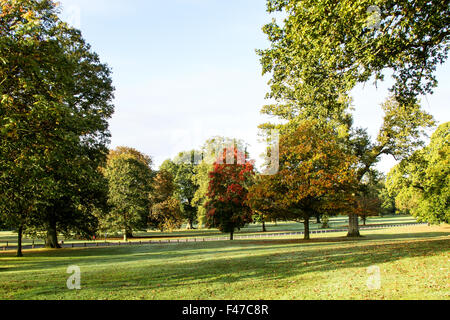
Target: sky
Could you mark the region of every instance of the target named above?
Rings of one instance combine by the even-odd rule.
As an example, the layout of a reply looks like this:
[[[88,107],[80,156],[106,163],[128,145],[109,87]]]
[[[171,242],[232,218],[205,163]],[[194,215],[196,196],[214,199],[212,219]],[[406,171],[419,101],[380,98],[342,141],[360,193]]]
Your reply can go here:
[[[175,157],[180,151],[197,149],[210,137],[218,135],[241,139],[250,144],[250,156],[260,164],[264,145],[258,141],[258,125],[267,121],[268,117],[260,114],[261,107],[269,102],[265,98],[268,91],[269,76],[263,76],[260,62],[255,50],[267,48],[269,44],[262,30],[263,25],[271,21],[272,17],[266,11],[266,0],[176,0],[166,1],[144,0],[60,0],[63,19],[82,31],[83,36],[104,63],[112,69],[115,92],[115,114],[110,121],[111,147],[124,146],[132,147],[152,157],[155,170],[164,160]],[[355,108],[355,125],[367,128],[370,134],[375,137],[382,122],[382,112],[380,106],[387,96],[391,82],[389,78],[377,88],[370,84],[360,85],[352,91]],[[433,94],[423,98],[423,107],[437,118],[440,123],[450,121],[450,61],[437,68],[436,72],[439,85]],[[386,174],[395,163],[394,159],[385,156],[377,167]]]

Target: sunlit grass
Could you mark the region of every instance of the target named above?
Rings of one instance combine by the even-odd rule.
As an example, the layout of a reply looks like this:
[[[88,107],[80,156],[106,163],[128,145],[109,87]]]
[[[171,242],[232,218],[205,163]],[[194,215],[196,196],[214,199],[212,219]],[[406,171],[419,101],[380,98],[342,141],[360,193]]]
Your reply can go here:
[[[25,251],[25,258],[19,259],[12,254],[0,254],[0,299],[256,299],[449,299],[450,226],[415,226],[402,228],[364,231],[362,240],[348,240],[341,234],[315,236],[312,241],[306,242],[293,238],[229,241],[83,249]],[[69,265],[78,265],[81,269],[81,291],[67,290],[66,281],[69,276],[66,272]],[[381,289],[369,290],[366,284],[368,278],[367,267],[377,264],[381,271]]]
[[[171,239],[177,239],[184,240],[187,238],[191,239],[196,238],[200,241],[204,238],[208,239],[226,236],[216,229],[198,229],[190,230],[182,229],[171,232],[150,231],[146,232],[135,232],[136,239],[129,239],[129,241],[136,242],[143,240],[165,241]],[[367,225],[390,224],[415,223],[416,219],[410,216],[387,216],[383,217],[369,217],[367,221]],[[299,232],[304,230],[303,224],[294,222],[280,222],[276,223],[266,223],[267,233],[288,232]],[[14,232],[8,231],[4,231],[0,233],[0,249],[8,243],[9,246],[15,246],[17,243],[17,236]],[[262,232],[262,224],[251,224],[236,232],[236,236],[245,235],[243,236],[259,234]],[[343,216],[330,218],[330,228],[346,228],[348,224],[348,218]],[[36,245],[45,243],[42,239],[32,239],[25,236],[23,240],[23,245],[31,245],[33,241]],[[87,242],[83,240],[66,239],[60,236],[59,240],[63,240],[66,244]],[[117,242],[121,241],[121,235],[114,236],[110,234],[108,236],[108,242]],[[315,219],[312,219],[310,229],[313,230],[321,229],[322,225],[315,223]],[[97,241],[105,241],[103,234]]]

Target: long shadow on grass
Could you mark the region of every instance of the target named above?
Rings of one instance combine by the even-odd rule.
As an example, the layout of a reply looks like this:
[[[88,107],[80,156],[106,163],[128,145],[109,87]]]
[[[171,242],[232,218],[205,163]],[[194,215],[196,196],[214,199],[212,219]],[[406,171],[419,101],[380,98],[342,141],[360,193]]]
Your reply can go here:
[[[267,281],[280,281],[308,273],[323,272],[348,268],[363,268],[373,265],[381,264],[411,257],[420,257],[439,254],[450,250],[450,241],[446,239],[422,239],[422,240],[388,244],[366,242],[353,245],[349,243],[344,247],[335,246],[331,247],[305,247],[301,250],[295,246],[283,252],[268,252],[264,250],[264,246],[254,248],[252,253],[230,256],[218,256],[211,259],[194,261],[195,257],[188,259],[169,260],[160,264],[152,264],[151,258],[143,259],[137,264],[125,265],[114,267],[93,269],[93,267],[83,273],[83,289],[105,292],[121,291],[125,297],[141,290],[163,290],[201,285],[207,287],[213,284],[228,284],[243,281],[259,281],[263,284]],[[64,290],[66,275],[61,272],[61,279],[57,279],[59,289]],[[35,292],[35,298],[45,297],[45,293]]]
[[[350,240],[343,242],[343,238],[331,238],[316,239],[309,242],[292,239],[277,240],[241,241],[230,243],[219,242],[158,246],[135,246],[116,248],[62,250],[29,253],[25,261],[11,257],[0,258],[0,271],[26,271],[37,272],[43,269],[49,269],[64,268],[73,264],[92,268],[93,264],[103,271],[112,265],[119,266],[123,263],[134,262],[141,262],[158,269],[163,265],[160,277],[165,278],[170,272],[171,266],[176,269],[181,266],[182,270],[211,270],[209,266],[214,265],[219,272],[188,272],[189,276],[183,276],[183,272],[172,270],[172,274],[181,281],[205,280],[226,274],[229,281],[237,281],[241,278],[240,274],[248,276],[249,271],[255,278],[264,277],[272,273],[266,269],[276,268],[272,271],[283,277],[288,277],[294,274],[339,268],[369,265],[400,259],[405,257],[429,254],[430,250],[429,246],[433,246],[433,252],[449,251],[450,241],[446,239],[429,239],[433,237],[449,236],[444,232],[433,232],[431,233],[419,233],[383,235],[373,235],[363,238],[366,241]],[[367,240],[400,240],[413,237],[415,242],[381,244]],[[282,253],[273,253],[276,249],[287,251]],[[140,267],[136,265],[126,265],[131,269]],[[298,270],[293,265],[300,266]],[[126,281],[130,281],[128,274]]]
[[[37,271],[45,269],[63,268],[69,265],[90,265],[94,263],[99,267],[105,264],[116,264],[149,260],[155,261],[160,260],[166,261],[174,259],[183,259],[195,257],[200,257],[207,258],[212,255],[217,256],[224,254],[231,255],[235,253],[239,253],[243,255],[249,253],[269,251],[286,246],[290,246],[298,248],[298,245],[317,246],[327,246],[334,245],[341,242],[348,242],[353,240],[343,238],[329,238],[321,240],[312,240],[307,242],[295,239],[258,241],[259,240],[238,240],[231,242],[218,241],[214,242],[170,244],[161,245],[157,244],[149,245],[96,248],[81,248],[25,252],[26,259],[21,259],[15,258],[13,253],[8,253],[4,258],[0,256],[0,275],[6,271]]]
[[[7,271],[38,271],[44,269],[64,268],[70,265],[90,265],[94,263],[100,267],[104,264],[116,264],[149,260],[154,261],[161,260],[168,261],[179,258],[186,259],[200,258],[207,259],[212,255],[219,259],[220,255],[229,255],[238,254],[244,256],[248,254],[264,255],[264,253],[279,249],[290,247],[301,253],[306,249],[316,247],[321,250],[338,245],[352,246],[350,242],[357,244],[373,240],[391,240],[402,241],[406,239],[428,239],[450,235],[445,232],[430,232],[428,233],[381,234],[373,234],[359,239],[337,238],[318,238],[307,241],[297,239],[257,240],[242,240],[231,242],[214,242],[179,244],[165,245],[129,246],[107,248],[71,249],[31,252],[26,253],[27,258],[23,260],[14,258],[11,254],[0,258],[0,273]],[[351,248],[349,253],[354,253]]]
[[[102,288],[102,290],[146,290],[196,285],[201,284],[205,285],[221,283],[228,284],[241,281],[263,281],[282,280],[308,273],[323,272],[348,268],[364,268],[370,266],[399,260],[405,258],[434,255],[450,251],[450,241],[443,239],[432,239],[406,243],[390,244],[371,244],[340,248],[314,248],[308,251],[293,250],[279,253],[259,251],[254,252],[252,256],[244,255],[229,257],[218,257],[213,260],[199,261],[171,261],[162,266],[153,266],[151,272],[142,267],[136,266],[127,271],[126,275],[120,277],[121,271],[117,271],[117,277],[112,272],[107,276],[117,280],[107,282],[93,280],[102,276],[102,270],[92,272],[89,278],[94,279],[88,284],[93,288]]]

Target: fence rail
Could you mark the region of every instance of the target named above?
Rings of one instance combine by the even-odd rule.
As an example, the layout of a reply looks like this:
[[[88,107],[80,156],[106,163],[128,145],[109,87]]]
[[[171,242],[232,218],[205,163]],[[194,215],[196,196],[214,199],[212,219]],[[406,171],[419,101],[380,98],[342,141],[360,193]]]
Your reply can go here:
[[[63,243],[60,244],[62,248],[99,247],[138,245],[177,244],[181,243],[200,242],[223,241],[230,239],[226,236],[219,237],[177,239],[175,240],[157,240],[120,242],[102,242],[98,241],[92,242],[85,242],[65,244]],[[286,232],[274,233],[256,234],[244,236],[235,236],[234,239],[239,240],[255,239],[304,235],[304,231],[299,231],[297,232]],[[391,224],[372,226],[360,226],[360,230],[379,229],[393,228],[400,227],[410,226],[429,225],[426,223],[404,223],[402,224]],[[347,232],[349,229],[323,229],[319,230],[311,230],[309,234],[321,234]],[[36,244],[30,245],[22,245],[23,250],[36,249],[41,249],[45,247],[44,245]],[[7,241],[6,246],[3,246],[1,251],[16,250],[18,246],[9,246]]]

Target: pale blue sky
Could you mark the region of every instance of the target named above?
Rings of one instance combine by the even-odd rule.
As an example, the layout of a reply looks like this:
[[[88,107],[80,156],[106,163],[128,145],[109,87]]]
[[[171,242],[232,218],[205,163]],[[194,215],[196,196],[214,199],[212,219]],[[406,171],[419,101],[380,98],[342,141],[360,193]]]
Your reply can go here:
[[[112,68],[114,85],[116,89],[116,112],[109,124],[112,134],[112,147],[123,145],[133,147],[153,157],[156,167],[163,161],[174,156],[180,151],[197,148],[208,138],[214,135],[222,135],[244,139],[251,145],[251,156],[257,159],[264,147],[257,142],[257,126],[268,119],[260,115],[260,109],[264,104],[268,78],[261,77],[261,69],[255,49],[266,48],[269,44],[260,28],[272,19],[265,11],[265,0],[173,0],[169,1],[139,0],[60,0],[64,9],[63,18],[81,29],[83,35],[104,62]],[[379,105],[386,97],[389,80],[376,89],[369,83],[354,90],[356,124],[367,128],[374,137],[381,123],[382,113]],[[450,121],[450,62],[437,69],[439,85],[434,94],[423,101],[424,108],[429,111],[441,122]],[[386,172],[395,162],[391,159],[384,159],[378,168]]]

